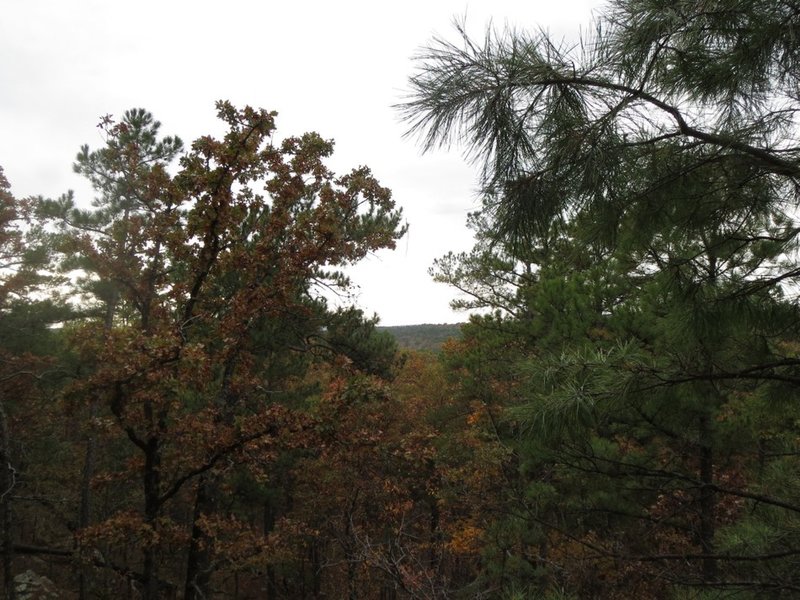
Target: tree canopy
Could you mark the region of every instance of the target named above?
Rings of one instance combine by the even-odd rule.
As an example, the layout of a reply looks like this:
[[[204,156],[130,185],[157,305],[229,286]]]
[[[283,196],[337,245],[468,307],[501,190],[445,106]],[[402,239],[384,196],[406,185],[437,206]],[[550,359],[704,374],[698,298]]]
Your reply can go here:
[[[510,362],[477,378],[478,393],[487,377],[505,385],[506,394],[489,396],[505,410],[508,433],[499,437],[536,475],[519,470],[520,485],[538,486],[547,471],[549,492],[523,496],[517,505],[540,516],[527,524],[539,532],[540,554],[559,536],[574,540],[601,565],[604,559],[639,565],[646,576],[679,587],[792,594],[799,586],[794,575],[796,504],[784,490],[794,489],[794,416],[797,409],[798,359],[791,349],[800,325],[796,301],[797,253],[798,116],[796,35],[800,5],[789,2],[615,0],[598,16],[594,32],[573,46],[561,45],[545,33],[489,30],[483,40],[471,40],[460,25],[461,42],[435,41],[419,55],[410,98],[401,107],[413,134],[420,134],[424,148],[460,144],[482,168],[483,208],[471,221],[481,237],[473,253],[443,257],[433,269],[436,277],[470,294],[465,306],[497,310],[496,315],[474,320],[472,327],[489,330],[473,342],[480,348],[492,334],[504,348],[516,347]],[[621,569],[604,589],[565,576],[570,588],[608,595],[614,586],[648,586]],[[565,508],[578,487],[582,501],[561,514],[552,503],[553,492]],[[763,478],[767,465],[788,477],[780,483]],[[765,536],[759,545],[747,536],[757,527]],[[655,543],[641,547],[642,536],[650,536]],[[768,414],[783,414],[781,427]]]
[[[377,249],[392,248],[405,229],[391,194],[364,166],[338,175],[328,167],[334,144],[315,133],[279,138],[275,112],[217,103],[225,133],[184,144],[143,108],[101,118],[102,146],[81,148],[73,167],[93,185],[95,198],[16,198],[0,170],[0,524],[3,591],[9,599],[33,591],[43,597],[211,598],[490,599],[654,598],[663,600],[797,598],[800,582],[800,352],[798,185],[800,153],[798,140],[800,3],[793,0],[612,0],[598,15],[592,31],[570,47],[542,33],[492,29],[481,39],[437,40],[419,54],[402,113],[424,148],[457,145],[480,167],[482,206],[467,219],[476,239],[470,252],[445,254],[430,271],[461,294],[453,305],[474,314],[433,352],[399,349],[389,332],[355,306],[333,305],[329,294],[349,290],[345,269]]]

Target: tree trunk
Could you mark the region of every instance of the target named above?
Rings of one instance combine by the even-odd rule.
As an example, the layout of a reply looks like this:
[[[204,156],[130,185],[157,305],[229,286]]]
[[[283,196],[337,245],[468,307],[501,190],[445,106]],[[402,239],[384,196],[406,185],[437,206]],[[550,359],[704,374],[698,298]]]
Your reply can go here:
[[[9,433],[7,419],[3,403],[0,397],[0,513],[2,513],[2,540],[3,548],[2,553],[4,588],[4,597],[10,600],[16,600],[13,569],[14,551],[12,525],[13,521],[11,493],[15,484],[15,472],[11,463]]]
[[[700,419],[699,428],[700,454],[700,462],[699,469],[702,486],[700,492],[699,504],[700,512],[700,525],[699,538],[701,550],[704,555],[709,555],[702,561],[702,576],[704,584],[716,581],[717,567],[716,560],[710,556],[714,553],[715,521],[715,493],[713,489],[713,458],[711,426],[707,415],[702,415]]]
[[[430,534],[429,567],[433,572],[438,573],[440,556],[439,556],[440,532],[440,515],[436,499],[431,497],[429,500],[430,504],[430,522],[429,520]]]
[[[89,406],[89,424],[84,463],[81,476],[80,502],[78,526],[81,531],[91,524],[91,481],[94,474],[97,450],[97,439],[92,429],[92,421],[97,417],[99,402],[97,397],[92,396]],[[106,302],[106,309],[104,321],[104,330],[107,337],[112,332],[119,293],[114,289],[111,296]],[[79,600],[86,600],[88,595],[87,586],[87,571],[82,560],[79,569],[79,585],[78,596]]]
[[[79,530],[82,530],[89,526],[91,519],[91,480],[93,476],[94,470],[97,443],[95,435],[90,430],[86,442],[86,447],[84,461],[81,477],[81,487],[80,504],[78,524]],[[81,561],[81,565],[79,568],[79,600],[86,600],[87,596],[87,579],[86,570]],[[92,399],[89,410],[90,421],[96,417],[97,409],[97,401]],[[91,422],[89,427],[92,427]],[[79,547],[79,554],[81,550]]]
[[[700,513],[700,545],[702,553],[707,556],[702,560],[702,579],[705,584],[715,581],[717,576],[717,560],[711,557],[714,552],[715,522],[715,493],[713,487],[713,426],[708,413],[704,412],[699,418],[698,431],[700,456],[699,457],[699,472],[701,484],[699,503]],[[718,273],[717,268],[717,259],[715,253],[709,249],[711,244],[705,243],[708,255],[709,284],[712,288],[716,286]],[[713,365],[710,359],[707,367],[708,371],[713,371]],[[715,389],[713,398],[717,399],[717,393]]]
[[[144,478],[145,522],[151,529],[154,536],[158,533],[157,520],[160,507],[160,445],[157,437],[150,437],[146,443]],[[159,596],[159,591],[157,546],[155,540],[148,540],[143,551],[143,577],[144,581],[143,600],[157,600]]]
[[[211,598],[211,578],[213,570],[211,556],[212,541],[200,526],[200,520],[203,515],[213,515],[219,510],[220,486],[214,474],[210,472],[200,476],[198,484],[193,515],[192,533],[190,543],[185,584],[185,600],[206,600]],[[221,412],[219,418],[220,422],[230,426],[233,422],[233,408],[238,398],[231,391],[230,383],[236,366],[236,354],[227,361],[222,377],[221,388],[216,402]]]
[[[187,564],[187,570],[185,584],[185,600],[205,600],[211,598],[211,554],[210,541],[200,525],[201,516],[216,513],[216,491],[212,482],[205,475],[200,477],[196,494],[191,538]]]

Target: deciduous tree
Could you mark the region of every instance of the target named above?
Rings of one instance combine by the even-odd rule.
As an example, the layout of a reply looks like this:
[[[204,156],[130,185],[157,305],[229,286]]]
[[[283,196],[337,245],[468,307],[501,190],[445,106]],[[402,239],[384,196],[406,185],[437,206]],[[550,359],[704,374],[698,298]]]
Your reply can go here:
[[[98,317],[73,331],[73,346],[93,363],[70,393],[89,402],[88,414],[111,425],[132,444],[127,466],[140,483],[139,504],[125,501],[127,508],[84,530],[84,542],[117,538],[122,531],[141,548],[143,598],[157,598],[175,579],[160,580],[159,565],[169,548],[179,547],[187,532],[169,504],[194,490],[195,507],[189,542],[188,597],[208,595],[213,566],[209,561],[215,535],[204,523],[221,508],[224,478],[234,465],[267,459],[284,431],[300,435],[302,424],[278,399],[290,391],[291,379],[268,379],[273,358],[304,349],[325,306],[322,286],[347,286],[347,279],[337,270],[362,258],[370,251],[392,246],[402,231],[390,194],[363,167],[338,177],[324,165],[334,146],[314,133],[275,142],[274,113],[220,103],[217,109],[228,130],[223,138],[199,137],[172,173],[169,163],[182,149],[177,138],[158,138],[158,123],[144,110],[129,111],[118,124],[107,117],[101,124],[109,142],[99,151],[82,150],[75,168],[89,177],[99,195],[95,209],[78,209],[70,196],[40,205],[41,214],[50,214],[60,226],[60,250],[65,256],[64,267],[77,269],[80,284],[99,304]],[[282,322],[283,347],[272,344],[268,333]]]

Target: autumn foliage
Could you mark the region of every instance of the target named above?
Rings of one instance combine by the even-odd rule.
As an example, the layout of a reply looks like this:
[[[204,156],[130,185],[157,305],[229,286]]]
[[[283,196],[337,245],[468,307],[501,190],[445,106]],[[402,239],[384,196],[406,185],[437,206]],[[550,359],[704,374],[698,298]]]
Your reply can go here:
[[[329,169],[334,143],[314,133],[281,138],[272,112],[219,102],[222,136],[203,136],[186,148],[142,108],[100,119],[101,148],[82,147],[73,167],[91,183],[95,198],[16,198],[0,170],[0,552],[4,597],[210,599],[652,599],[795,598],[800,592],[800,312],[797,300],[800,168],[796,121],[800,6],[795,2],[615,0],[595,39],[574,55],[544,35],[490,34],[483,41],[437,42],[421,58],[404,115],[429,146],[461,140],[484,166],[481,210],[469,216],[475,248],[437,260],[431,274],[463,293],[454,306],[477,311],[437,353],[399,351],[394,339],[349,301],[348,267],[375,251],[392,248],[405,231],[390,192],[363,166],[341,174]]]

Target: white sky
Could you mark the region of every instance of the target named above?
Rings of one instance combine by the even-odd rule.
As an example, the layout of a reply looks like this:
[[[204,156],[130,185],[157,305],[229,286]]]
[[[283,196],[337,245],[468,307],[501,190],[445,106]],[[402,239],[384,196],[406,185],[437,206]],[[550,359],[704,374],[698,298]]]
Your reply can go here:
[[[278,135],[287,136],[313,130],[337,142],[331,166],[339,173],[366,164],[393,194],[411,229],[395,251],[381,251],[351,271],[358,288],[357,303],[369,315],[376,312],[384,325],[466,321],[466,315],[450,311],[448,304],[456,291],[431,281],[427,271],[434,259],[449,251],[469,250],[472,238],[464,225],[467,212],[477,208],[477,169],[464,161],[458,149],[422,155],[416,141],[402,138],[404,127],[392,106],[402,100],[413,65],[411,57],[434,36],[454,38],[453,18],[466,16],[469,32],[480,38],[488,22],[523,29],[545,28],[558,37],[573,37],[590,23],[591,11],[601,5],[601,0],[409,0],[391,3],[363,0],[228,0],[224,2],[176,0],[4,0],[0,28],[0,162],[16,196],[41,195],[56,197],[72,188],[88,204],[92,193],[70,167],[81,144],[99,147],[104,143],[95,127],[102,114],[120,115],[126,108],[144,107],[162,122],[162,133],[178,135],[188,144],[199,135],[222,132],[213,107],[218,98],[278,111]]]

